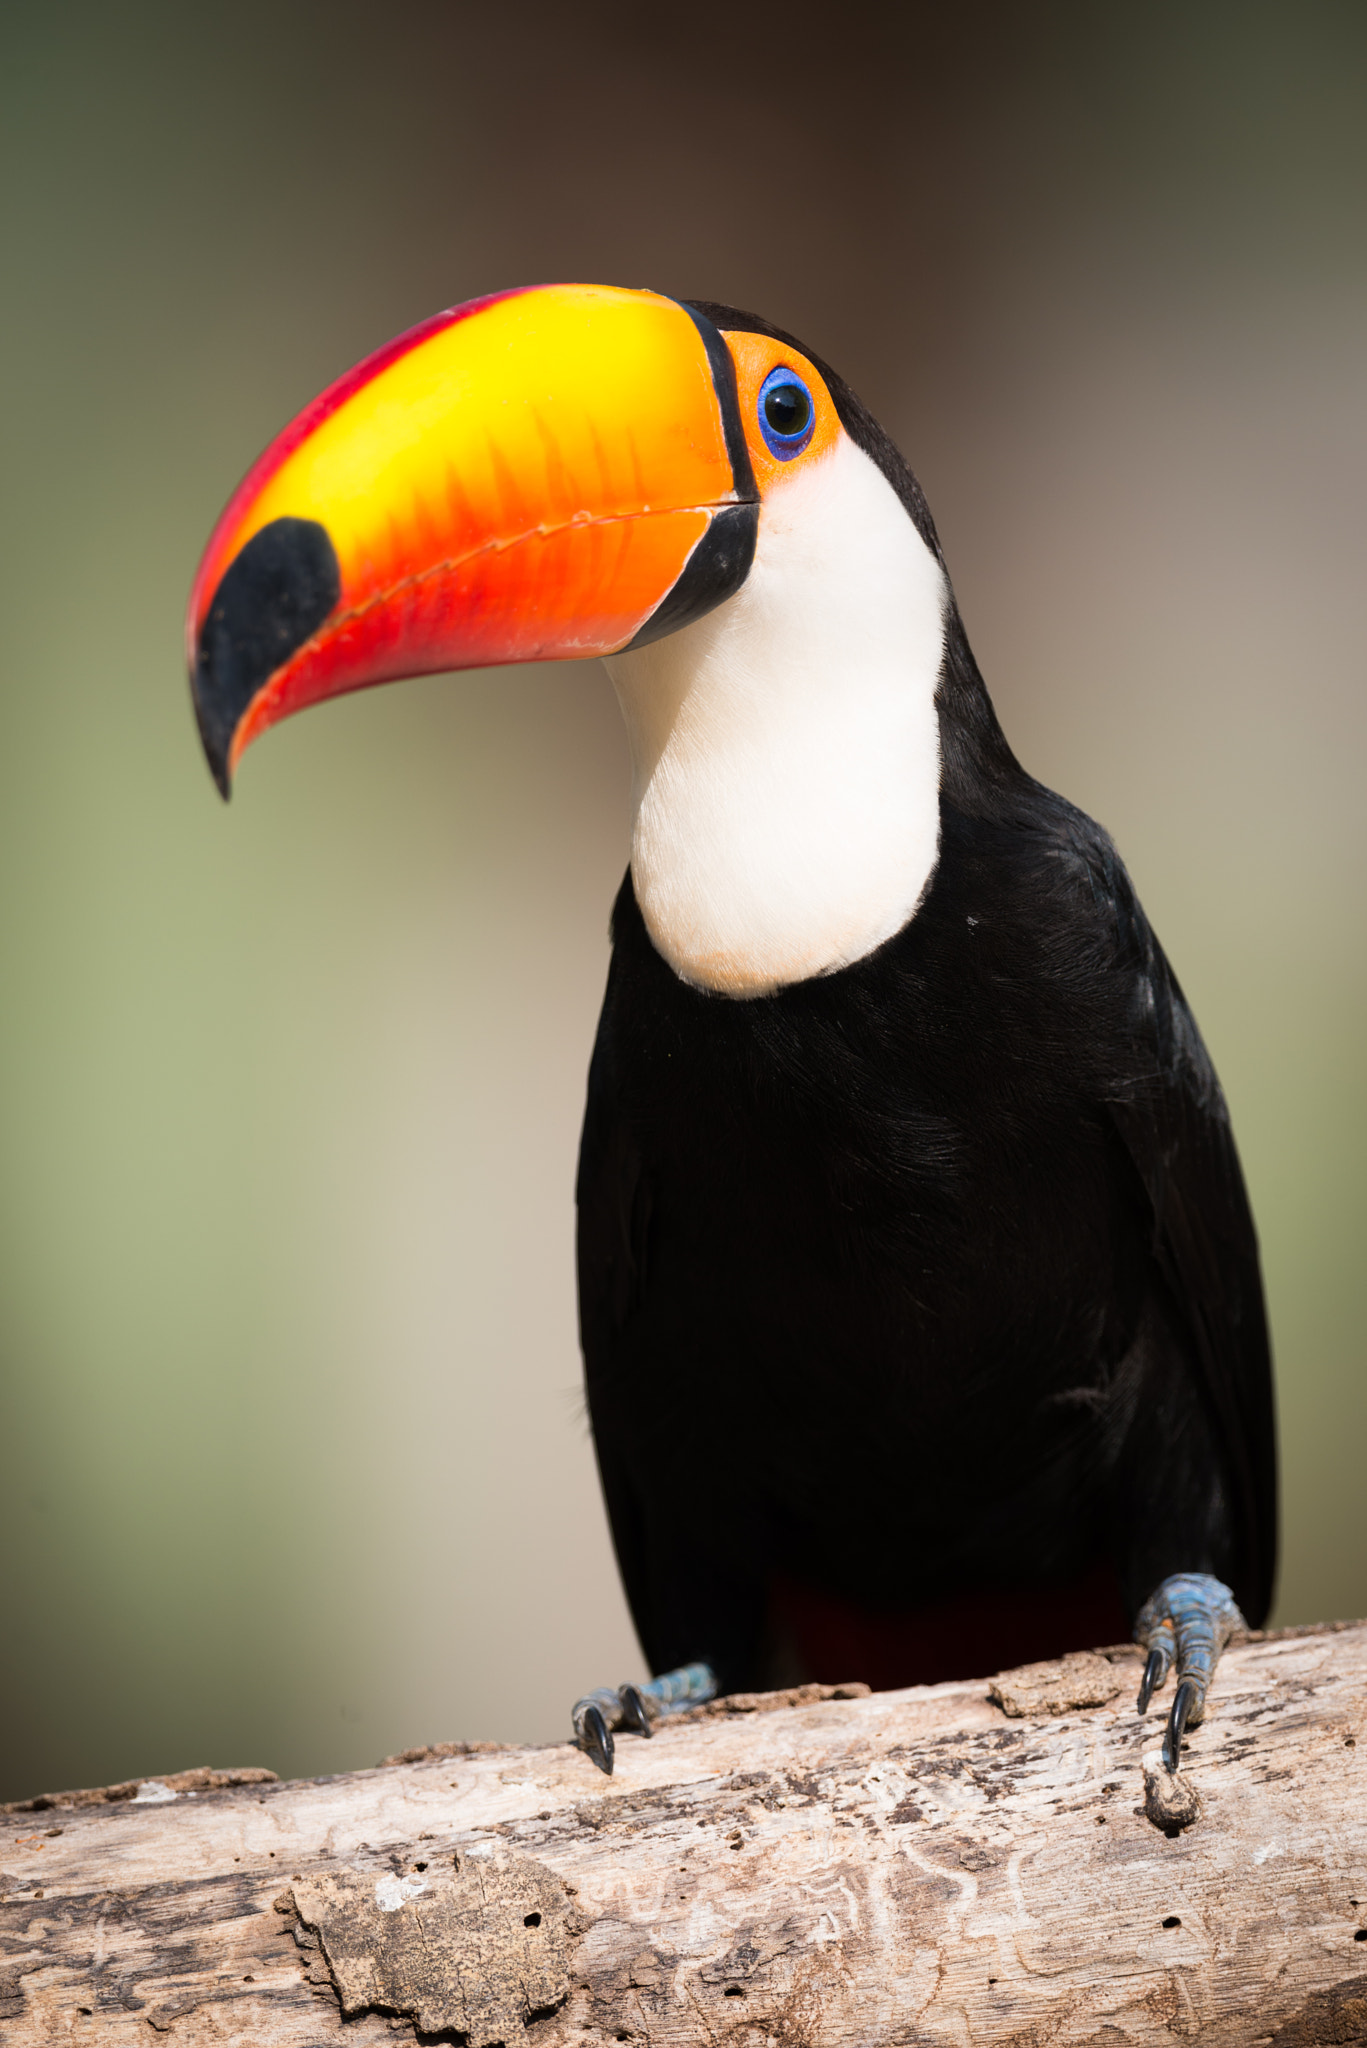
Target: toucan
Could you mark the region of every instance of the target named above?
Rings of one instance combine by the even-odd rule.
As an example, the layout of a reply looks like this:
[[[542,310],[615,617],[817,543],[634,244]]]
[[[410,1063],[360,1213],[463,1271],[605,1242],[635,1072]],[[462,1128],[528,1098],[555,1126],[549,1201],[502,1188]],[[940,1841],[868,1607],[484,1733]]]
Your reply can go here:
[[[630,865],[612,914],[613,953],[589,1079],[577,1185],[580,1324],[594,1443],[621,1576],[652,1679],[588,1693],[572,1710],[580,1745],[610,1771],[615,1737],[716,1694],[858,1675],[881,1687],[968,1677],[1129,1635],[1147,1651],[1138,1711],[1177,1666],[1163,1750],[1174,1771],[1230,1632],[1266,1618],[1277,1550],[1274,1396],[1256,1238],[1225,1102],[1193,1017],[1107,832],[1017,764],[970,650],[926,500],[901,454],[840,376],[778,326],[730,307],[639,290],[563,284],[504,292],[440,312],[334,382],[259,457],[214,529],[194,584],[187,629],[193,698],[208,763],[224,796],[245,748],[272,723],[316,701],[406,675],[532,660],[604,658],[626,722],[632,765]]]

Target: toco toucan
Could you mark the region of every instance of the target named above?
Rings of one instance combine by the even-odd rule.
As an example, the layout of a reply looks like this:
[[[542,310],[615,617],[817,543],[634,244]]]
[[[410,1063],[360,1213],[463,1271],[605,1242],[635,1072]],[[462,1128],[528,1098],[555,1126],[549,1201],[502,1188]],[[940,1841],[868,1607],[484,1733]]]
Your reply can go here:
[[[404,675],[523,660],[604,657],[627,724],[633,768],[631,862],[613,912],[613,960],[590,1075],[577,1187],[580,1320],[594,1439],[620,1570],[653,1680],[589,1695],[574,1708],[580,1742],[610,1770],[613,1732],[714,1692],[857,1674],[883,1686],[974,1675],[1133,1633],[1149,1651],[1139,1704],[1178,1667],[1164,1747],[1172,1769],[1231,1629],[1265,1619],[1276,1554],[1276,1479],[1271,1375],[1256,1239],[1222,1094],[1191,1014],[1107,833],[1017,765],[970,651],[925,499],[903,458],[843,380],[781,330],[734,308],[573,284],[508,292],[445,311],[377,353],[319,397],[259,458],[214,530],[193,591],[187,634],[199,730],[220,790],[257,734],[310,702]]]

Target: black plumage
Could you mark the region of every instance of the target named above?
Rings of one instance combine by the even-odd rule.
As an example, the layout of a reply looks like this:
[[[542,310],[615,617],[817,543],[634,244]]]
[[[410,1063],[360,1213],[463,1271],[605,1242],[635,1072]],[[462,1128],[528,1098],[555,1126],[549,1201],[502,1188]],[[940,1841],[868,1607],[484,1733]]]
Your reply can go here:
[[[578,1184],[581,1327],[594,1436],[622,1575],[644,1649],[655,1671],[706,1657],[726,1690],[797,1676],[906,1682],[972,1672],[1113,1636],[1167,1574],[1208,1571],[1229,1584],[1250,1623],[1265,1618],[1275,1562],[1276,1492],[1271,1372],[1254,1230],[1221,1090],[1191,1014],[1106,832],[1020,769],[1003,736],[953,608],[937,696],[942,747],[940,860],[922,905],[900,933],[857,965],[748,1001],[701,993],[680,980],[650,943],[627,876],[614,913],[612,966],[591,1072]],[[921,493],[900,455],[836,375],[816,358],[849,434],[881,467],[937,557],[940,549]],[[815,1667],[857,1642],[874,1646],[876,1671]],[[708,304],[716,325],[783,335],[758,319]]]

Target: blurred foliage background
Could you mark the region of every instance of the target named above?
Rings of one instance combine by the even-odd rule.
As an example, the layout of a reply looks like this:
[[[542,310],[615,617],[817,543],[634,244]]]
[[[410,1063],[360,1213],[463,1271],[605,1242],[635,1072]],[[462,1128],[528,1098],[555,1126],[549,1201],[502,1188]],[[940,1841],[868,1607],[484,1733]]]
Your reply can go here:
[[[289,415],[361,354],[440,306],[504,285],[573,277],[731,300],[782,321],[837,364],[900,440],[928,488],[978,655],[1022,760],[1111,827],[1190,993],[1226,1083],[1260,1222],[1280,1373],[1286,1509],[1280,1621],[1367,1612],[1367,1395],[1363,1357],[1365,720],[1367,13],[1325,0],[827,10],[214,0],[53,3],[0,25],[5,316],[0,332],[0,1399],[3,1421],[0,1797],[213,1761],[316,1774],[437,1737],[558,1738],[580,1689],[641,1671],[611,1559],[581,1406],[572,1278],[572,1187],[582,1086],[606,963],[606,915],[626,854],[626,767],[615,707],[596,664],[431,679],[338,702],[268,737],[224,810],[200,761],[183,680],[180,614],[198,552],[236,477]]]

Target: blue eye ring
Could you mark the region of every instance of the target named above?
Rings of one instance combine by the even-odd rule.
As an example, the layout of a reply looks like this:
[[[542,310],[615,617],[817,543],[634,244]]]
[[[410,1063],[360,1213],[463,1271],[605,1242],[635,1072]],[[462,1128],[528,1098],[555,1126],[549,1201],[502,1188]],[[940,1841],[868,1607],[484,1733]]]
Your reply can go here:
[[[788,366],[780,364],[768,374],[760,388],[757,404],[758,423],[767,448],[779,461],[790,461],[802,453],[811,441],[816,422],[816,411],[811,392],[800,375]]]

